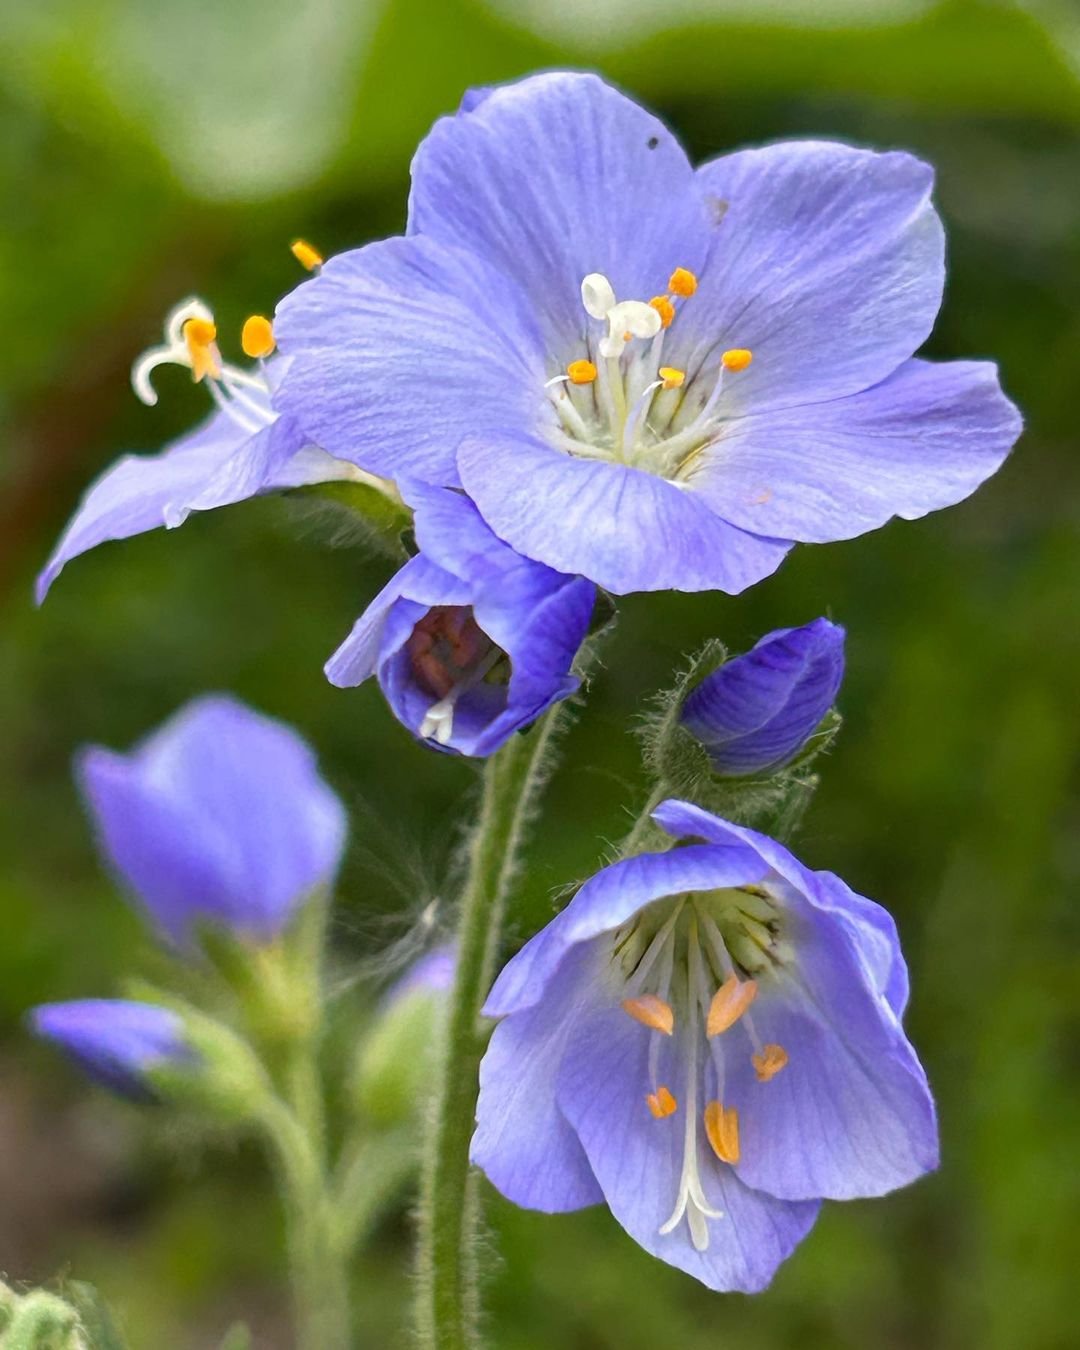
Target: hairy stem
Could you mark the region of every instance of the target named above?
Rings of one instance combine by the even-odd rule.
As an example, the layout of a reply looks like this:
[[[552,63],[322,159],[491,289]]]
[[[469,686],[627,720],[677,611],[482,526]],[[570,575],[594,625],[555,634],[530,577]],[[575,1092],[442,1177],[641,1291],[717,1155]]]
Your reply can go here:
[[[262,1113],[263,1124],[281,1163],[281,1184],[285,1203],[291,1280],[296,1320],[296,1337],[299,1350],[339,1350],[351,1341],[347,1275],[344,1258],[333,1239],[333,1227],[320,1146],[290,1108],[277,1097],[269,1096]]]
[[[419,1241],[417,1326],[424,1350],[474,1350],[478,1345],[477,1197],[468,1158],[478,1091],[478,1071],[486,1037],[480,1027],[480,1009],[490,985],[498,953],[503,912],[531,811],[547,774],[548,751],[561,709],[555,708],[530,732],[515,736],[485,764],[481,811],[469,844],[468,869],[458,922],[456,975],[445,1026],[435,1102],[427,1134],[423,1162]]]

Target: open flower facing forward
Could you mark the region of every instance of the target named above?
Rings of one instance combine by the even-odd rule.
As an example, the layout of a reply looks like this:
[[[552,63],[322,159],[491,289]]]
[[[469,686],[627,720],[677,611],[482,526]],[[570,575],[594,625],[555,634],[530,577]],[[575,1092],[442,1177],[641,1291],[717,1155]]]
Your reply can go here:
[[[185,1038],[181,1018],[172,1011],[142,1002],[113,999],[86,999],[37,1006],[28,1017],[34,1033],[54,1043],[93,1080],[123,1096],[141,1100],[155,1096],[146,1074],[163,1065],[189,1063],[194,1055]]]
[[[793,759],[833,705],[844,674],[844,629],[822,617],[800,628],[777,630],[763,637],[751,650],[731,659],[703,679],[689,695],[681,712],[681,723],[702,743],[717,774],[736,776],[771,772]]]
[[[520,1205],[554,1213],[605,1201],[621,1225],[644,1248],[718,1290],[758,1291],[812,1226],[821,1200],[880,1195],[914,1180],[938,1163],[934,1106],[922,1068],[901,1026],[908,980],[892,920],[881,907],[855,894],[831,873],[809,871],[776,841],[679,801],[667,801],[654,814],[663,828],[686,844],[665,853],[634,856],[604,869],[503,969],[484,1007],[500,1019],[484,1059],[472,1157],[503,1194]]]
[[[42,601],[66,562],[106,541],[128,538],[155,528],[180,526],[190,513],[231,504],[267,492],[338,480],[363,481],[393,490],[347,461],[337,460],[311,444],[294,419],[281,416],[274,395],[287,363],[273,354],[275,345],[270,323],[259,315],[248,318],[242,333],[243,350],[257,364],[245,369],[223,361],[217,342],[217,328],[210,310],[198,299],[189,299],[177,306],[166,320],[163,344],[149,350],[136,362],[131,378],[137,395],[150,406],[158,401],[150,376],[156,368],[168,364],[184,367],[208,390],[217,409],[204,423],[155,456],[124,456],[88,490],[37,582],[37,600]]]
[[[218,925],[246,939],[265,942],[280,934],[304,900],[334,880],[346,839],[346,818],[341,802],[320,775],[312,750],[294,730],[225,696],[209,696],[193,701],[127,754],[92,746],[79,756],[78,779],[96,826],[102,854],[166,938],[184,946],[199,923]]]
[[[412,484],[401,488],[415,512],[415,530],[420,552],[405,565],[373,601],[325,668],[331,683],[347,688],[375,674],[395,716],[416,736],[435,747],[473,756],[486,756],[580,685],[571,667],[589,626],[596,588],[581,577],[567,577],[515,553],[491,532],[468,499],[455,491]]]
[[[458,114],[438,121],[413,158],[408,234],[337,256],[279,306],[275,330],[291,363],[282,380],[279,403],[328,452],[379,474],[465,488],[494,532],[520,552],[567,574],[582,574],[616,593],[661,589],[738,591],[774,571],[792,543],[849,539],[897,517],[915,518],[963,499],[997,469],[1019,433],[1020,421],[988,362],[932,363],[911,358],[931,331],[943,295],[943,231],[931,201],[932,171],[915,157],[811,140],[728,154],[694,169],[665,125],[591,74],[551,73],[468,95]]]

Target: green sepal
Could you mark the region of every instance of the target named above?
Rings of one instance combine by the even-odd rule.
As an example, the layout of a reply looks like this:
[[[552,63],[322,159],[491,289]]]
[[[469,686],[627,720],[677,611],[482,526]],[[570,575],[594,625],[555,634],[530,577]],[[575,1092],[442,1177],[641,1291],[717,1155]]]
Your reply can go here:
[[[395,491],[384,491],[368,483],[339,480],[293,489],[284,494],[297,514],[303,514],[311,528],[332,547],[361,547],[383,554],[398,562],[404,562],[409,554],[403,538],[411,528],[412,513]]]
[[[416,1117],[426,1100],[434,1068],[440,1021],[445,1014],[446,996],[444,991],[418,988],[400,996],[374,1020],[370,1030],[359,1047],[353,1077],[352,1097],[363,1116],[381,1127],[402,1123]]]
[[[653,803],[669,797],[690,801],[726,819],[786,838],[796,829],[820,780],[811,769],[812,762],[831,747],[843,721],[835,709],[828,711],[794,759],[777,769],[741,777],[715,773],[705,748],[680,720],[685,699],[691,690],[726,661],[726,651],[720,641],[712,640],[692,657],[671,688],[657,696],[641,727],[644,765],[654,784]],[[655,830],[635,830],[634,846],[650,845]]]
[[[182,1019],[184,1040],[191,1053],[190,1058],[163,1061],[144,1070],[142,1076],[157,1099],[219,1124],[232,1125],[249,1122],[260,1115],[270,1086],[263,1065],[249,1043],[228,1026],[189,1003],[178,995],[136,979],[125,984],[126,995],[170,1010]]]
[[[680,784],[695,784],[701,779],[713,776],[704,748],[681,724],[680,717],[685,698],[693,688],[725,662],[728,652],[720,641],[712,639],[691,657],[670,688],[654,696],[651,708],[642,719],[639,730],[645,767],[651,779],[671,787],[677,796]]]

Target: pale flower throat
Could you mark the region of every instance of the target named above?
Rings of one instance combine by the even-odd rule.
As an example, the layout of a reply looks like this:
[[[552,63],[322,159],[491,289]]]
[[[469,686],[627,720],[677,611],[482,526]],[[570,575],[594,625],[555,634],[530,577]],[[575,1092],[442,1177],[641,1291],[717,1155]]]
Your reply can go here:
[[[674,1207],[659,1233],[671,1233],[685,1217],[695,1249],[705,1251],[709,1243],[709,1221],[724,1218],[707,1200],[700,1173],[699,1130],[721,1163],[736,1165],[740,1157],[738,1111],[725,1103],[725,1054],[749,1054],[759,1083],[767,1083],[788,1064],[788,1055],[781,1045],[762,1043],[749,1010],[762,981],[770,980],[793,959],[790,947],[784,938],[781,905],[761,886],[677,896],[648,906],[614,934],[611,962],[622,992],[621,1009],[650,1030],[647,1083],[642,1085],[644,1106],[661,1130],[678,1124],[668,1119],[682,1112],[683,1160]],[[660,1082],[661,1054],[675,1075],[671,1083]]]
[[[679,483],[684,481],[698,454],[717,437],[722,423],[717,411],[726,375],[744,371],[753,358],[750,350],[734,348],[722,352],[717,370],[703,368],[691,374],[662,362],[666,333],[697,289],[697,278],[686,268],[676,268],[669,279],[668,291],[647,301],[617,300],[610,282],[600,273],[590,273],[581,283],[582,304],[595,325],[587,336],[587,353],[573,360],[545,385],[560,422],[554,443],[573,456],[605,460],[639,468]]]

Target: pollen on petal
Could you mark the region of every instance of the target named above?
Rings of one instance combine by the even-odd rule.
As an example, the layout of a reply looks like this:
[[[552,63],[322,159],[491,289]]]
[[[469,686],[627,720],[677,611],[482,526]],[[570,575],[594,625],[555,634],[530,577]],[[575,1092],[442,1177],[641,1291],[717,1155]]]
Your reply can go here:
[[[646,994],[637,997],[624,1000],[621,1005],[624,1011],[636,1020],[648,1027],[670,1036],[674,1029],[674,1013],[672,1007],[656,995]]]
[[[304,268],[309,271],[314,271],[322,265],[324,260],[322,256],[313,246],[303,239],[296,239],[290,246],[291,252]]]
[[[706,1018],[706,1031],[709,1038],[718,1035],[730,1028],[746,1011],[757,995],[757,983],[753,980],[740,981],[736,975],[731,974],[713,996]]]
[[[724,1108],[718,1100],[707,1103],[704,1112],[704,1121],[707,1138],[715,1154],[720,1160],[730,1164],[739,1163],[740,1155],[738,1113],[735,1107]]]
[[[688,298],[694,295],[698,286],[697,276],[692,271],[678,266],[671,274],[668,285],[669,291],[678,296]]]
[[[751,1061],[756,1071],[758,1082],[768,1082],[786,1066],[789,1061],[789,1055],[783,1047],[775,1043],[769,1043],[764,1046],[760,1052],[752,1055]]]
[[[743,371],[752,363],[753,353],[747,349],[728,349],[721,355],[721,362],[724,368],[733,372]]]
[[[660,367],[658,371],[659,376],[663,382],[663,389],[668,390],[675,389],[682,386],[686,377],[685,371],[671,367]]]
[[[245,320],[241,334],[241,345],[245,354],[252,359],[266,357],[272,353],[276,345],[271,323],[266,317],[259,315],[251,315]]]
[[[677,1111],[677,1101],[673,1095],[666,1086],[662,1085],[657,1088],[656,1092],[646,1095],[646,1102],[651,1113],[655,1119],[662,1119],[670,1116]]]
[[[188,351],[194,380],[198,383],[208,375],[216,379],[220,374],[220,367],[215,347],[217,332],[216,325],[210,320],[197,317],[186,319],[182,329],[184,341]]]
[[[597,377],[597,368],[590,360],[580,359],[570,363],[567,368],[567,375],[571,383],[578,385],[584,385],[595,381]]]
[[[650,299],[648,304],[659,313],[661,320],[661,327],[667,329],[675,318],[675,308],[667,295],[657,295]]]

